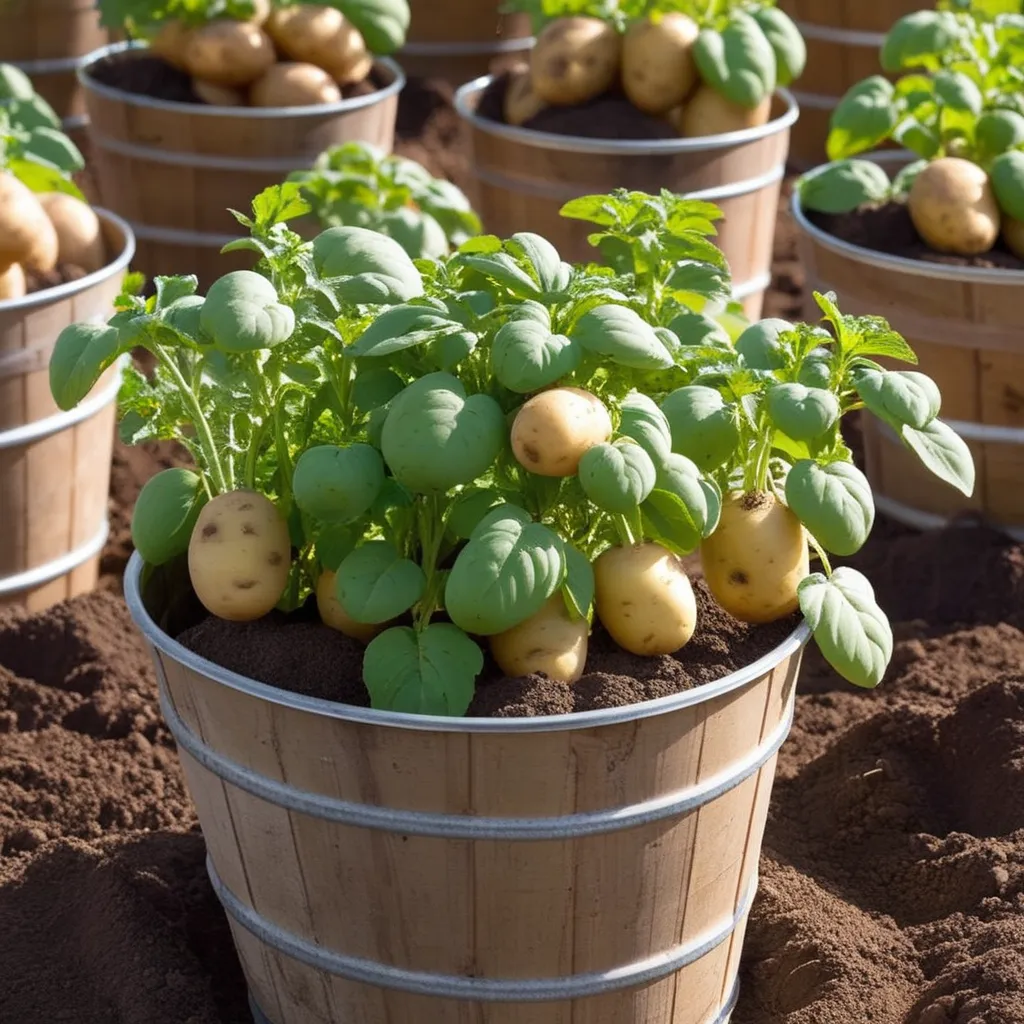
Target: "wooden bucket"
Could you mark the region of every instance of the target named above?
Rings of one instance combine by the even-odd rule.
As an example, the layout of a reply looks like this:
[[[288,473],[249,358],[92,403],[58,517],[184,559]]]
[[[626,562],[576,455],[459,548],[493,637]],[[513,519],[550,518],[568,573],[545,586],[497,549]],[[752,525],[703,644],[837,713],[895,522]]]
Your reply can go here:
[[[406,81],[401,69],[391,60],[378,61],[377,68],[389,83],[373,94],[309,108],[236,108],[166,102],[109,87],[90,77],[90,66],[108,56],[141,50],[129,44],[116,44],[94,53],[78,73],[86,94],[95,181],[103,205],[116,211],[130,223],[139,244],[134,267],[148,276],[196,273],[203,289],[224,273],[253,265],[253,253],[221,255],[219,249],[242,233],[229,208],[248,214],[253,197],[267,187],[282,182],[292,170],[309,167],[324,149],[349,141],[365,141],[389,153],[393,146],[398,96]]]
[[[663,189],[716,203],[724,213],[716,240],[730,262],[735,296],[753,320],[760,316],[764,293],[771,281],[772,250],[782,180],[784,176],[790,129],[800,113],[791,96],[782,89],[776,97],[772,120],[764,126],[712,137],[658,140],[606,140],[564,136],[506,125],[477,115],[476,108],[491,79],[483,77],[462,87],[456,95],[456,108],[471,129],[476,206],[488,231],[505,238],[517,231],[533,231],[551,240],[566,261],[586,263],[595,259],[595,251],[586,241],[594,226],[559,216],[563,203],[582,195],[605,193],[617,187],[656,193]]]
[[[888,427],[870,415],[863,418],[866,467],[878,510],[907,525],[928,530],[967,510],[979,512],[1017,538],[1024,541],[1024,321],[1020,318],[1024,297],[1024,272],[1004,269],[967,268],[911,260],[868,250],[828,235],[806,218],[794,191],[793,214],[800,230],[800,258],[806,270],[806,317],[820,317],[810,293],[836,291],[845,314],[884,316],[919,355],[919,369],[935,380],[943,395],[942,418],[969,444],[977,469],[976,488],[970,500],[931,475]],[[903,154],[879,154],[874,158],[883,163],[906,162]]]
[[[85,104],[76,77],[76,70],[86,55],[109,42],[108,32],[101,27],[95,0],[0,0],[0,61],[14,63],[31,78],[36,89],[51,105],[64,122],[65,131],[74,134],[85,126]]]
[[[756,888],[759,854],[779,747],[790,729],[801,650],[810,632],[803,624],[774,651],[741,671],[688,692],[634,706],[572,715],[514,719],[439,718],[361,709],[289,693],[227,671],[185,649],[155,624],[167,611],[166,602],[140,591],[141,560],[135,554],[126,575],[127,604],[154,655],[165,719],[173,733],[205,836],[210,877],[228,916],[254,1004],[270,1024],[428,1024],[726,1024],[734,1007],[744,929]]]
[[[114,312],[113,306],[135,247],[129,226],[115,216],[99,209],[110,254],[118,254],[105,268],[83,279],[0,304],[0,580],[0,604],[18,604],[33,612],[91,589],[97,581],[99,556],[106,541],[108,495],[120,370],[113,367],[79,406],[67,412],[58,409],[50,393],[48,365],[60,330],[75,322],[105,323]]]
[[[865,78],[882,73],[879,61],[879,52],[887,32],[899,18],[929,5],[917,0],[781,0],[780,7],[794,18],[807,43],[808,57],[806,70],[792,91],[801,109],[801,118],[793,129],[790,151],[791,164],[803,171],[826,160],[825,146],[832,112],[848,89]]]
[[[447,80],[454,88],[487,73],[498,73],[509,65],[525,60],[533,46],[529,17],[523,14],[508,16],[498,13],[502,4],[497,0],[410,0],[412,15],[408,39],[398,56],[406,73],[411,76]]]

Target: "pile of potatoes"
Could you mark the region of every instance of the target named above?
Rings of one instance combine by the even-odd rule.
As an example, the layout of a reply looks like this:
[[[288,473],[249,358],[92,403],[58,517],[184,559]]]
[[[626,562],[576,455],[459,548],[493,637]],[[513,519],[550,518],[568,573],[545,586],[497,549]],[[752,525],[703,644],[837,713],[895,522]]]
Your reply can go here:
[[[692,51],[700,30],[696,22],[685,14],[674,12],[634,22],[623,35],[610,23],[594,17],[576,16],[552,20],[539,35],[528,64],[511,70],[504,105],[505,122],[520,126],[551,106],[578,106],[619,86],[632,104],[643,113],[666,118],[682,137],[698,137],[736,131],[766,123],[770,115],[770,97],[751,110],[732,102],[701,80]]]
[[[45,274],[53,271],[59,263],[76,266],[88,273],[96,272],[106,265],[106,252],[100,221],[89,205],[73,196],[58,192],[34,193],[10,172],[0,171],[0,301],[25,297],[27,290],[26,273]]]
[[[151,52],[192,77],[195,92],[203,102],[218,106],[299,107],[335,103],[342,98],[342,88],[365,80],[375,61],[358,29],[333,7],[305,4],[271,9],[270,0],[259,0],[256,13],[248,20],[218,19],[198,27],[189,27],[177,21],[166,22],[151,40]]]

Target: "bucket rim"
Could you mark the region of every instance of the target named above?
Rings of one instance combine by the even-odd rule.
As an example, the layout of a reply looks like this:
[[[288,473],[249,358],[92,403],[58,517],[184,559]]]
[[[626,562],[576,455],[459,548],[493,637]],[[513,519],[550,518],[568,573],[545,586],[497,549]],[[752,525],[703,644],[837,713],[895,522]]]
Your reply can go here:
[[[679,693],[626,706],[566,714],[511,718],[456,717],[412,714],[358,707],[290,692],[236,673],[192,652],[162,630],[153,619],[143,601],[141,577],[143,562],[138,552],[133,552],[125,571],[124,591],[129,613],[149,645],[184,667],[212,681],[270,703],[328,718],[379,726],[425,732],[470,733],[526,733],[571,731],[593,727],[621,724],[658,716],[701,704],[738,689],[763,676],[803,648],[811,634],[810,626],[804,620],[777,646],[753,662],[716,680]]]

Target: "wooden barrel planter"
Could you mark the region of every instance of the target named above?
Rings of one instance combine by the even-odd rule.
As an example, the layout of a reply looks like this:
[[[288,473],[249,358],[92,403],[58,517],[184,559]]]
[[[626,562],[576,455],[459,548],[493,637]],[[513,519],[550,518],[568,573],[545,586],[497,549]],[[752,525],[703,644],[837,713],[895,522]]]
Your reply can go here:
[[[594,259],[595,250],[586,242],[593,226],[560,217],[559,210],[568,201],[582,195],[606,193],[617,187],[656,193],[663,189],[716,203],[724,212],[716,242],[728,259],[734,284],[734,297],[743,303],[748,316],[757,319],[762,308],[764,293],[770,283],[773,241],[791,128],[800,113],[791,95],[782,89],[775,98],[772,119],[764,126],[716,136],[659,140],[605,140],[560,135],[511,126],[477,115],[477,104],[491,80],[485,77],[463,86],[456,95],[456,108],[471,130],[476,207],[488,231],[504,238],[524,229],[548,237],[567,261],[585,263]]]
[[[259,1019],[274,1024],[429,1022],[436,1024],[726,1024],[733,1009],[745,923],[756,891],[759,854],[778,750],[790,729],[801,651],[810,631],[802,624],[778,648],[741,671],[684,693],[633,706],[568,715],[513,719],[444,718],[375,711],[293,694],[230,672],[188,651],[157,625],[170,611],[166,596],[141,590],[141,560],[135,554],[126,575],[127,604],[154,656],[165,719],[173,732],[207,843],[209,877],[227,913]]]
[[[1024,271],[963,267],[912,260],[873,251],[833,237],[809,221],[794,192],[793,213],[799,227],[801,260],[806,270],[806,293],[836,291],[846,314],[884,316],[919,355],[919,369],[935,380],[943,395],[942,418],[968,443],[976,463],[977,479],[973,497],[969,499],[934,478],[902,444],[892,430],[873,417],[863,417],[866,469],[879,511],[910,526],[927,530],[966,512],[975,512],[1024,541],[1024,321],[1020,318],[1024,296]],[[889,154],[876,158],[890,163]]]
[[[49,382],[49,359],[61,329],[75,322],[105,323],[113,313],[113,304],[134,251],[134,239],[125,222],[99,209],[110,254],[118,254],[105,268],[80,280],[0,303],[0,578],[0,605],[17,604],[33,612],[91,589],[97,581],[99,557],[106,540],[108,495],[120,370],[113,367],[97,384],[91,395],[72,411],[59,411],[52,397]]]
[[[832,112],[848,89],[865,78],[882,73],[879,61],[879,52],[887,32],[898,19],[929,5],[915,0],[781,0],[780,5],[796,22],[807,43],[808,57],[806,70],[792,90],[802,112],[799,122],[794,126],[790,148],[791,163],[803,171],[826,160],[825,147]]]
[[[403,69],[410,76],[447,80],[454,88],[485,74],[498,72],[510,64],[526,59],[533,43],[528,15],[501,15],[499,0],[410,0],[412,16],[408,38],[399,55]]]
[[[88,54],[109,42],[108,32],[101,27],[95,0],[3,0],[0,6],[0,60],[15,64],[31,78],[36,89],[51,105],[64,122],[64,130],[74,135],[85,126],[85,105],[76,76],[77,68]]]
[[[296,108],[219,107],[157,100],[104,85],[90,75],[91,66],[111,55],[129,59],[139,50],[129,44],[115,44],[92,55],[78,73],[86,95],[94,175],[102,203],[129,222],[139,245],[134,267],[148,276],[196,273],[203,289],[224,273],[253,265],[252,253],[220,254],[220,248],[241,234],[229,207],[247,213],[253,197],[267,187],[282,182],[291,171],[311,166],[323,149],[350,141],[366,141],[389,153],[393,147],[398,96],[406,81],[400,67],[391,60],[378,60],[375,71],[386,84],[376,92],[327,105]]]

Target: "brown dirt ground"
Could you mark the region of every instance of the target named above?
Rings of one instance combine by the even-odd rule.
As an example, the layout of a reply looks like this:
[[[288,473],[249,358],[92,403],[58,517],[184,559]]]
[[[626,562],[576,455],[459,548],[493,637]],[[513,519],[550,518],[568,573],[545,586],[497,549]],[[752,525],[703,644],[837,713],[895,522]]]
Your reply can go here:
[[[882,524],[857,562],[872,575],[881,602],[893,618],[899,643],[884,686],[868,694],[843,684],[809,651],[792,736],[784,748],[761,867],[761,888],[748,934],[738,1024],[1023,1024],[1024,1008],[1024,550],[983,529],[955,529],[940,535],[918,535]],[[168,734],[160,721],[154,677],[119,596],[119,577],[130,549],[129,510],[144,479],[176,457],[166,449],[117,449],[111,499],[113,530],[100,591],[33,618],[7,612],[0,628],[0,1024],[243,1024],[247,1018],[242,980],[225,924],[203,872],[203,845]],[[441,168],[457,177],[466,169],[456,151],[457,127],[436,92],[420,88],[402,110],[403,151],[419,157],[442,151]],[[782,215],[769,315],[798,316],[801,277],[791,227]],[[434,104],[425,132],[416,122]]]

